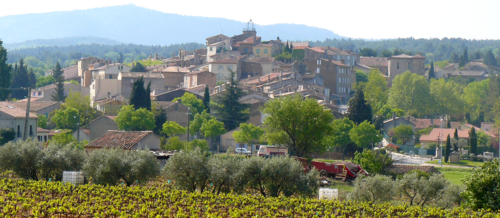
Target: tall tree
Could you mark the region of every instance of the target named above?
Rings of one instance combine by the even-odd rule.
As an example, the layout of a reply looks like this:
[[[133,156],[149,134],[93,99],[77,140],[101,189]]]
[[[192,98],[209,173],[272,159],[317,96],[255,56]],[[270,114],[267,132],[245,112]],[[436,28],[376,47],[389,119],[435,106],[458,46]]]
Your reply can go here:
[[[479,51],[477,51],[474,56],[475,59],[477,60],[481,58],[481,55]]]
[[[352,120],[355,124],[359,124],[363,122],[363,121],[367,121],[371,122],[372,118],[372,110],[370,106],[366,100],[365,99],[363,90],[359,89],[358,89],[355,95],[349,102],[349,110],[347,116],[350,120]]]
[[[203,100],[203,102],[205,109],[209,114],[210,112],[210,98],[209,87],[207,84],[205,90]]]
[[[144,79],[141,75],[138,80],[134,82],[133,87],[130,98],[130,102],[129,104],[134,106],[135,109],[144,108],[150,111],[151,111],[151,102],[150,95],[147,91],[144,86]],[[148,88],[149,86],[151,84],[148,84]]]
[[[452,63],[458,63],[459,61],[459,56],[456,52],[452,52],[450,56],[449,62]]]
[[[467,51],[467,47],[466,49],[465,47],[463,55],[465,63],[469,63],[469,56]]]
[[[10,88],[11,84],[11,73],[12,67],[6,63],[7,61],[7,50],[3,47],[3,43],[1,39],[0,42],[0,101],[4,101],[8,98],[10,93],[12,91],[6,88]]]
[[[406,72],[400,75],[396,76],[389,91],[389,97],[388,101],[389,105],[393,108],[399,108],[403,110],[408,114],[415,115],[425,115],[432,110],[432,99],[428,97],[430,92],[429,88],[429,84],[426,78],[423,76],[411,73],[410,71],[406,71]]]
[[[131,68],[130,72],[146,72],[146,68],[139,62],[135,62],[133,67]]]
[[[435,77],[434,66],[434,65],[433,61],[431,61],[430,68],[428,74],[428,80],[430,80]]]
[[[489,49],[486,53],[484,57],[483,63],[487,65],[497,66],[497,60],[495,58],[494,54],[493,54],[491,49]]]
[[[475,128],[471,128],[471,129],[469,133],[470,152],[477,155],[477,150],[478,138],[476,133]]]
[[[465,66],[466,62],[465,63],[465,59],[463,55],[460,55],[459,60],[459,67],[461,67]]]
[[[371,70],[368,76],[368,82],[364,85],[363,92],[365,94],[365,98],[371,107],[373,112],[380,110],[387,102],[388,97],[387,92],[388,88],[387,81],[383,76],[383,74],[377,69]]]
[[[246,104],[240,103],[239,100],[244,94],[243,90],[238,86],[238,83],[235,79],[235,73],[231,70],[230,82],[225,86],[226,90],[219,95],[215,97],[215,102],[214,107],[216,111],[215,117],[220,121],[224,122],[224,126],[228,132],[238,127],[240,123],[246,122],[249,118],[249,113],[248,108],[250,107]]]
[[[58,102],[62,102],[65,100],[66,96],[65,97],[64,82],[64,76],[60,75],[62,76],[57,77],[56,82],[56,86],[55,90],[51,96],[53,102],[54,101]]]
[[[24,99],[28,95],[28,91],[24,89],[20,89],[23,88],[29,87],[28,72],[28,71],[23,59],[22,57],[19,61],[19,65],[15,65],[17,66],[15,69],[12,81],[11,87],[16,89],[12,91],[12,98],[20,99]]]
[[[447,136],[447,137],[445,149],[444,154],[445,162],[448,162],[450,154],[451,154],[451,142],[450,135]]]
[[[33,68],[29,68],[28,74],[29,86],[29,87],[34,88],[36,87],[36,81],[37,83],[36,77],[34,73]]]
[[[63,72],[62,67],[61,67],[59,62],[57,62],[55,68],[53,70],[53,76],[56,80],[59,76],[62,76],[63,74]]]
[[[145,108],[149,110],[150,112],[151,110],[151,80],[148,84],[147,88],[146,88],[144,96],[145,100]]]
[[[330,134],[331,126],[330,124],[334,117],[330,111],[325,109],[313,98],[304,98],[299,94],[273,99],[266,103],[261,112],[268,116],[264,119],[263,126],[266,132],[266,138],[269,143],[276,144],[286,145],[292,154],[301,157],[305,156],[313,152],[323,152],[326,148],[324,141],[325,137]]]
[[[463,91],[464,85],[459,84],[452,80],[447,81],[443,78],[438,79],[431,79],[430,84],[430,94],[433,100],[434,104],[432,107],[434,113],[439,115],[450,114],[461,114],[464,110],[465,104],[461,97]]]
[[[374,125],[370,124],[370,121],[365,120],[357,126],[355,126],[349,131],[349,135],[351,139],[354,143],[361,148],[370,148],[370,144],[373,147],[383,139],[383,136],[376,130]]]
[[[156,126],[155,123],[154,114],[146,109],[144,108],[139,109],[135,110],[131,105],[126,105],[121,108],[119,113],[115,120],[120,130],[133,131],[153,130]]]

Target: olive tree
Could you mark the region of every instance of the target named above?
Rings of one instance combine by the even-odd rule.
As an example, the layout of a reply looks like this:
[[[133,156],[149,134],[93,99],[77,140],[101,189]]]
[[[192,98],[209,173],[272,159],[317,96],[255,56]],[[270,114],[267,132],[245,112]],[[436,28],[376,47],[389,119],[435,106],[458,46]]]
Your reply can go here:
[[[77,171],[81,169],[86,158],[86,155],[84,151],[75,147],[70,144],[65,146],[61,146],[52,144],[48,146],[48,148],[43,150],[43,155],[40,161],[41,176],[47,180],[52,179],[59,181],[62,180],[63,171]]]
[[[430,177],[424,176],[415,171],[403,175],[403,178],[397,180],[397,187],[400,193],[409,198],[409,205],[417,205],[424,206],[428,202],[434,201],[438,200],[438,198],[443,196],[442,193],[450,184],[444,177],[442,174],[432,174]]]
[[[180,189],[186,190],[192,192],[197,190],[197,189],[203,192],[206,186],[208,178],[208,172],[207,165],[208,159],[205,154],[200,149],[196,149],[193,151],[181,151],[177,153],[168,160],[164,168],[164,173],[166,178],[175,181],[174,186]]]
[[[218,195],[221,191],[227,193],[231,191],[235,186],[237,182],[236,175],[239,169],[239,162],[240,164],[239,158],[231,155],[226,155],[220,154],[222,155],[215,155],[209,158],[207,164],[207,168],[209,172],[209,176],[208,178],[212,185],[211,189],[212,193],[217,193]]]
[[[395,189],[395,184],[391,177],[383,175],[376,175],[372,177],[358,177],[355,181],[353,190],[349,193],[347,197],[349,200],[364,201],[370,201],[376,203],[384,202],[392,200],[396,194]]]
[[[158,175],[160,171],[159,165],[154,155],[148,151],[144,150],[133,150],[111,149],[100,149],[92,152],[83,164],[83,171],[86,176],[92,178],[94,182],[98,184],[115,185],[122,179],[128,187],[129,186],[135,183],[146,183],[149,179]]]

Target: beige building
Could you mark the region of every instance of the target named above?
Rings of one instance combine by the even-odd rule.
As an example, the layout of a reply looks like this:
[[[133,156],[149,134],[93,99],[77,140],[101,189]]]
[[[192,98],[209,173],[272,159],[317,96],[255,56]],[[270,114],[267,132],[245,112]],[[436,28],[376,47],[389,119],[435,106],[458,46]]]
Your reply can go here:
[[[128,65],[113,63],[115,64],[110,64],[95,68],[91,70],[92,74],[92,77],[94,80],[98,78],[101,79],[117,79],[120,72],[130,72],[131,68],[132,67],[126,66]]]
[[[60,102],[46,101],[39,101],[41,100],[33,101],[33,98],[30,103],[30,111],[39,115],[45,115],[46,117],[51,113],[56,110],[60,108],[61,103]],[[15,102],[11,102],[11,103],[20,108],[24,110],[26,110],[27,106],[27,101],[25,98],[24,100]]]
[[[149,84],[151,84],[151,88],[150,86],[151,91],[154,90],[160,89],[160,90],[164,89],[164,85],[165,81],[163,74],[159,73],[137,73],[139,72],[127,73],[121,72],[118,76],[118,80],[121,81],[121,94],[119,94],[125,98],[125,99],[129,99],[133,89],[133,83],[137,81],[140,77],[143,77],[144,85],[145,89]]]
[[[16,132],[16,136],[15,140],[23,139],[24,135],[25,121],[26,115],[26,111],[16,106],[10,102],[5,102],[0,102],[0,129],[7,128],[12,128]],[[38,118],[37,114],[31,112],[29,113],[28,126],[27,131],[28,137],[37,138],[37,122]]]
[[[209,72],[216,74],[216,82],[228,82],[230,79],[231,75],[231,71],[235,73],[234,78],[235,80],[239,78],[240,72],[240,67],[241,63],[239,59],[233,59],[227,58],[225,59],[217,60],[209,63]]]
[[[160,150],[160,138],[151,131],[118,131],[110,130],[100,137],[94,140],[85,146],[85,150],[89,153],[95,150],[99,149],[114,148],[128,150],[148,149],[149,150]]]
[[[392,82],[396,76],[400,75],[407,71],[409,71],[416,74],[424,76],[425,74],[425,57],[422,56],[418,54],[414,56],[407,55],[405,54],[401,54],[403,55],[393,56],[389,58],[388,59],[388,70],[389,82],[392,83]]]
[[[38,101],[52,101],[52,96],[54,93],[56,89],[56,84],[51,84],[53,85],[48,85],[34,90],[33,89],[31,94],[32,100],[36,99]],[[63,86],[64,88],[64,93],[66,97],[69,94],[70,90],[74,92],[79,92],[83,94],[81,95],[89,95],[90,93],[90,89],[86,87],[83,87],[78,84],[73,83],[69,82],[65,82]]]
[[[171,66],[166,68],[161,71],[164,77],[164,89],[173,88],[180,88],[182,83],[184,82],[184,76],[186,73],[190,73],[190,71],[186,68],[175,66]]]
[[[213,89],[216,85],[216,74],[212,73],[207,70],[203,71],[197,71],[184,74],[184,78],[183,87],[188,89],[196,87],[202,84],[206,84],[207,85],[211,88]]]
[[[274,56],[279,54],[278,46],[274,44],[268,43],[270,44],[262,44],[254,45],[253,48],[253,54],[256,56],[264,58],[270,58]]]
[[[41,128],[37,127],[37,141],[38,141],[40,145],[47,145],[48,139],[49,141],[49,136],[50,130],[48,130]]]
[[[114,120],[117,116],[102,116],[100,117],[95,119],[89,123],[89,127],[90,131],[89,132],[89,142],[94,140],[100,137],[110,130],[119,130],[118,126]]]

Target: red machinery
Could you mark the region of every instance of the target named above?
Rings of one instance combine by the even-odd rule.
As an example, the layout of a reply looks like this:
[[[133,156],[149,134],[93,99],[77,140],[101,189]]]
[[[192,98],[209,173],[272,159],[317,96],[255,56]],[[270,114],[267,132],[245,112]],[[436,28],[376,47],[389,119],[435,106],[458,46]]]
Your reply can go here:
[[[320,172],[320,176],[326,176],[338,179],[347,180],[351,179],[355,179],[359,174],[363,174],[368,176],[368,172],[364,170],[358,165],[351,163],[331,163],[315,161],[308,162],[305,158],[296,157],[296,159],[300,161],[305,167],[307,171],[314,167]]]

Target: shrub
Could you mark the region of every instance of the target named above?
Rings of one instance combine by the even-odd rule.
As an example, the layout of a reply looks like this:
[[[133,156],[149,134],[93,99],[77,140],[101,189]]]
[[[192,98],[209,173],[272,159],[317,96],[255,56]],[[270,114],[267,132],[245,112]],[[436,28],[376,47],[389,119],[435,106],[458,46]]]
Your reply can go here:
[[[351,200],[362,201],[369,201],[377,203],[384,202],[392,200],[396,193],[394,188],[395,186],[394,182],[391,177],[382,175],[376,175],[373,177],[358,177],[354,182],[354,187],[352,191],[348,194],[347,199]]]
[[[208,159],[205,154],[198,149],[191,152],[185,151],[181,151],[177,153],[168,160],[164,168],[164,173],[166,178],[175,181],[174,186],[180,189],[186,190],[192,192],[197,190],[197,189],[203,192],[206,186],[209,172],[207,166]]]
[[[14,140],[16,136],[16,133],[13,128],[3,128],[1,129],[0,130],[0,145],[3,145],[10,141]]]
[[[51,178],[58,181],[62,180],[63,171],[77,171],[81,169],[86,158],[86,155],[84,151],[70,145],[65,146],[49,145],[48,148],[43,150],[44,155],[43,156],[40,164],[42,177],[47,180]]]
[[[438,145],[434,143],[429,143],[431,144],[427,144],[425,147],[425,149],[430,150],[435,150],[436,149]]]
[[[160,170],[159,165],[154,155],[148,151],[144,150],[136,150],[106,149],[100,149],[92,152],[85,162],[82,170],[87,177],[91,177],[96,184],[115,185],[122,179],[128,187],[129,186],[135,183],[146,183],[149,179],[158,175]]]
[[[207,166],[209,173],[209,179],[212,185],[211,189],[212,193],[217,193],[218,195],[221,191],[225,193],[229,193],[233,188],[237,182],[235,176],[239,169],[239,165],[240,161],[235,156],[229,155],[215,155],[210,157],[208,161]]]
[[[370,173],[377,174],[382,173],[383,170],[389,166],[392,165],[392,158],[387,154],[381,154],[367,149],[360,153],[356,152],[355,154],[354,161],[355,163],[359,164],[362,168]]]
[[[472,173],[468,175],[462,180],[465,186],[465,191],[460,195],[466,199],[466,204],[476,210],[479,209],[483,209],[500,210],[500,195],[498,189],[500,186],[500,161],[497,159],[495,159],[490,162],[485,162],[479,169],[475,169]]]
[[[402,195],[408,197],[410,205],[416,204],[417,205],[424,206],[428,202],[436,200],[449,184],[442,174],[434,174],[429,177],[424,173],[418,171],[414,171],[405,174],[402,179],[397,179],[397,187],[399,191]]]

